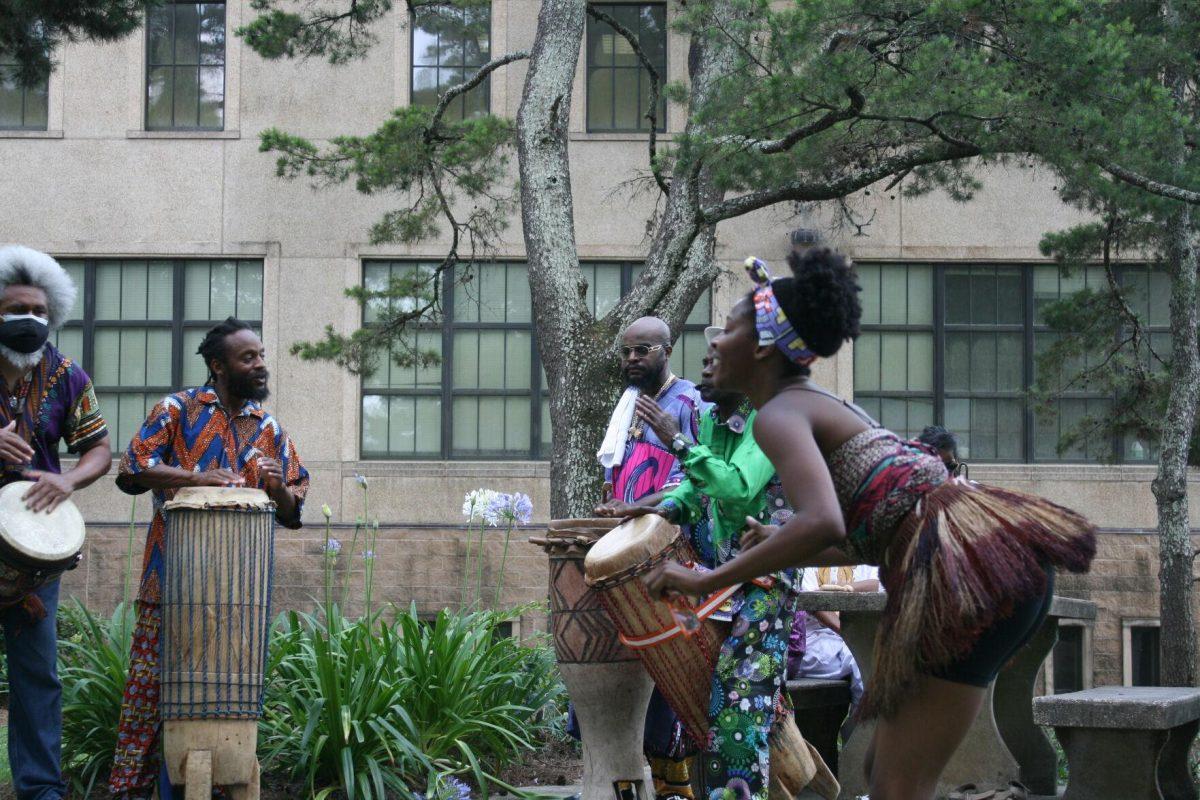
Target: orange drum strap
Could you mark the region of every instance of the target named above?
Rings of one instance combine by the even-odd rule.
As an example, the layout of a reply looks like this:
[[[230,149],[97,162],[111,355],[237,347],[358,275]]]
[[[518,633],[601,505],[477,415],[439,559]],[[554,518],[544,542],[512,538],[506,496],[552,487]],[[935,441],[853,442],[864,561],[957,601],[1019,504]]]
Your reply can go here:
[[[619,637],[622,643],[633,649],[642,649],[660,644],[684,633],[683,627],[678,623],[673,626],[654,633],[639,637],[630,638],[621,633]],[[711,615],[741,588],[742,584],[737,584],[713,594],[694,610],[697,618],[703,621]]]

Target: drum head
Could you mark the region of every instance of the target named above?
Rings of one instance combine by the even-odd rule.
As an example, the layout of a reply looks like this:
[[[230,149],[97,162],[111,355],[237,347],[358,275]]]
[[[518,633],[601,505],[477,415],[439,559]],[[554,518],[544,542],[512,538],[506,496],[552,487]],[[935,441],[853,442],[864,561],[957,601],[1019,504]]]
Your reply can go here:
[[[649,514],[628,520],[606,534],[591,548],[585,559],[585,572],[589,582],[610,578],[622,572],[639,566],[668,547],[680,534],[680,529],[657,514]]]
[[[72,557],[82,549],[85,537],[85,527],[82,515],[70,499],[65,500],[51,513],[29,511],[22,497],[34,483],[20,480],[0,488],[0,538],[16,552],[36,562],[58,562]]]
[[[166,512],[175,509],[220,509],[224,508],[269,510],[274,507],[266,493],[260,489],[237,487],[185,487],[178,490],[174,497],[163,505]]]

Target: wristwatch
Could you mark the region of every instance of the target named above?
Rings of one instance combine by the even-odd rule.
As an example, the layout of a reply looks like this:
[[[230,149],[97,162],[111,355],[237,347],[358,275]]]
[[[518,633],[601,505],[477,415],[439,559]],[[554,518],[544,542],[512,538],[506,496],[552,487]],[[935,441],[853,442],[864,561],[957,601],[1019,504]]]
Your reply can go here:
[[[681,458],[686,455],[693,443],[681,432],[677,432],[671,440],[670,444],[670,448],[677,456]]]

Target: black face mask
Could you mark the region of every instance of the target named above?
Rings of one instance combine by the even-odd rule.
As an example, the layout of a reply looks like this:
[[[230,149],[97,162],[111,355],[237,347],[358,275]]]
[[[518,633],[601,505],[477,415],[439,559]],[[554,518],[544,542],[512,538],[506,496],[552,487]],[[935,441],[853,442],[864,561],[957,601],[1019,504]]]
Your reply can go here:
[[[28,354],[33,353],[40,349],[48,339],[49,327],[46,320],[31,314],[18,315],[14,314],[5,314],[0,325],[0,343],[19,353]]]

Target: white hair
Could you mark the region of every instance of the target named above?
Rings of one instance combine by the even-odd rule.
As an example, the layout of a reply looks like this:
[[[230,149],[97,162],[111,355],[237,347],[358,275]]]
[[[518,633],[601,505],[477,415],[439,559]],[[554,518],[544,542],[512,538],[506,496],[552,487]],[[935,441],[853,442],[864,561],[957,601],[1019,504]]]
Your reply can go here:
[[[0,247],[0,295],[10,286],[20,285],[38,288],[46,293],[50,328],[57,329],[66,322],[74,305],[77,289],[69,275],[54,258],[42,252],[18,245]]]

